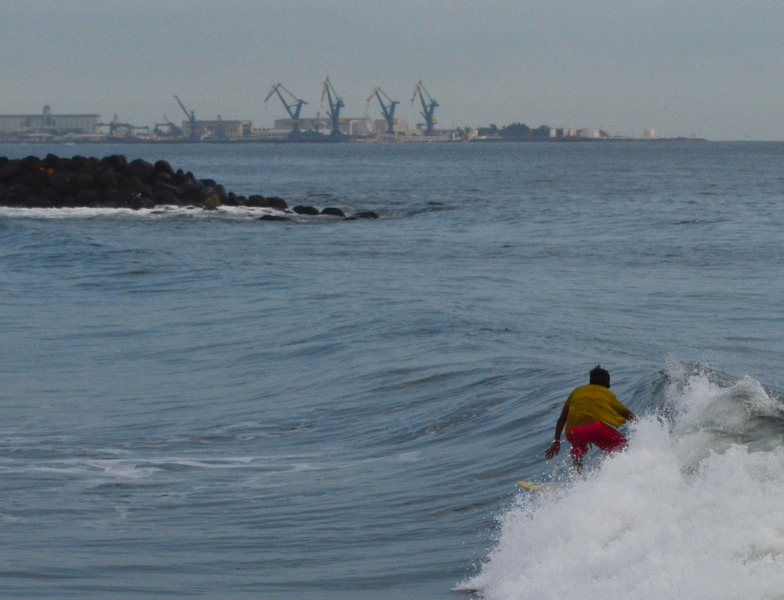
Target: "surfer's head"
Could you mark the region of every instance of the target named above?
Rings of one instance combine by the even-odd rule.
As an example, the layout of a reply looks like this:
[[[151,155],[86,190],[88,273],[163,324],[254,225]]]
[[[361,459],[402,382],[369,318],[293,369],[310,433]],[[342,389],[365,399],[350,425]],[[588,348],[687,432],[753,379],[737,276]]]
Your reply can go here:
[[[608,371],[604,369],[598,364],[595,368],[590,371],[589,376],[589,380],[590,384],[599,385],[610,389],[610,375]]]

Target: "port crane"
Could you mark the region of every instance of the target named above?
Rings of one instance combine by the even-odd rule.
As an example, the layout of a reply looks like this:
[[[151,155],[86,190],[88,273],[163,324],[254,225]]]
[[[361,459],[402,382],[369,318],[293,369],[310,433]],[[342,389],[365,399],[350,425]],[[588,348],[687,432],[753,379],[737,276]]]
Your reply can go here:
[[[342,133],[339,127],[340,119],[339,117],[341,109],[345,106],[341,98],[338,97],[328,77],[327,77],[323,83],[321,100],[322,104],[326,95],[330,107],[328,114],[332,122],[331,138],[336,139],[342,137]]]
[[[439,105],[434,99],[433,100],[420,80],[416,86],[411,101],[413,104],[418,94],[421,101],[422,107],[421,115],[425,118],[426,126],[425,135],[434,135],[434,125],[437,124],[437,120],[433,117],[435,109]]]
[[[301,122],[300,117],[301,110],[303,105],[308,103],[296,97],[280,83],[274,85],[264,101],[265,103],[271,98],[273,94],[277,94],[284,106],[292,121],[292,130],[289,136],[296,137],[301,136],[300,126]],[[281,89],[293,99],[291,103],[281,94]]]
[[[394,116],[395,108],[400,102],[391,100],[387,94],[382,91],[380,87],[376,87],[366,101],[369,103],[375,96],[378,100],[387,124],[386,134],[393,135],[395,134],[394,127],[395,121]],[[388,104],[385,104],[383,97],[387,100]]]
[[[185,106],[177,96],[178,95],[174,95],[175,99],[187,117],[190,124],[190,138],[192,142],[198,139],[198,133],[196,125],[196,120],[194,111],[188,111]]]
[[[149,132],[149,126],[136,126],[129,123],[121,123],[119,120],[117,115],[115,114],[111,122],[107,123],[97,123],[97,127],[109,127],[109,137],[133,137],[136,135],[136,131],[140,131]]]
[[[164,123],[155,123],[155,133],[161,134],[173,137],[179,137],[182,133],[181,128],[177,126],[166,117],[166,115],[163,115]],[[160,129],[164,126],[168,128],[168,129],[165,133]]]

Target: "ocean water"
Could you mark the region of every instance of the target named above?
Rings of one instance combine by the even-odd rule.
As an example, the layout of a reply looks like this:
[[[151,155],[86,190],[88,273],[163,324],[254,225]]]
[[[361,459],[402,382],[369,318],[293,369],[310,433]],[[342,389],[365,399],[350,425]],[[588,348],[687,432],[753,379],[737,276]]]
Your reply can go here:
[[[466,597],[492,600],[597,598],[784,599],[784,374],[784,143],[629,142],[572,144],[326,145],[0,145],[0,156],[75,155],[162,159],[242,194],[278,195],[295,204],[377,211],[378,221],[302,218],[286,223],[259,221],[264,210],[36,211],[0,209],[0,596],[7,598],[445,599]],[[562,402],[599,362],[612,372],[614,392],[641,418],[627,428],[629,449],[609,458],[592,451],[582,475],[570,472],[567,445],[554,461],[543,460]],[[515,486],[515,479],[559,482],[555,490],[533,494]]]

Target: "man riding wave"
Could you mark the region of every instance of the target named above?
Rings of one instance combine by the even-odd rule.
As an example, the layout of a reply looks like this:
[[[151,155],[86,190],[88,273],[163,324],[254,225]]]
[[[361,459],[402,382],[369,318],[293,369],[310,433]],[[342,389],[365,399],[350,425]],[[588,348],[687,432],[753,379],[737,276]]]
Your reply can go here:
[[[589,384],[575,388],[566,400],[556,425],[554,440],[545,452],[546,459],[550,459],[559,453],[561,433],[566,427],[566,437],[571,445],[571,455],[576,469],[581,471],[583,458],[587,452],[590,443],[609,453],[622,449],[627,445],[627,439],[615,428],[635,418],[634,414],[620,402],[610,389],[610,373],[598,365],[589,373]]]

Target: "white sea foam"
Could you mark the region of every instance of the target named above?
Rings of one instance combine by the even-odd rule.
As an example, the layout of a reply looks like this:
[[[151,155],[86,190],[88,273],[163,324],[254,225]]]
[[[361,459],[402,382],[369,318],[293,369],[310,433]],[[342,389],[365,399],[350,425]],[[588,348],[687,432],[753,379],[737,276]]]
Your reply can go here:
[[[48,208],[32,208],[0,207],[0,216],[17,218],[56,219],[79,219],[112,217],[117,218],[140,218],[181,217],[185,216],[197,218],[220,216],[242,219],[249,219],[258,218],[265,215],[283,215],[281,211],[263,207],[244,207],[222,206],[214,211],[208,211],[190,206],[185,207],[162,205],[154,208],[144,208],[136,210],[124,208],[102,208],[80,207]],[[293,213],[285,213],[290,217],[298,217]]]
[[[479,590],[487,600],[600,598],[615,597],[644,599],[681,598],[692,600],[784,598],[784,449],[777,447],[755,452],[741,442],[728,442],[705,425],[720,419],[739,434],[756,414],[779,410],[775,403],[755,381],[744,380],[726,385],[713,382],[703,373],[671,385],[667,395],[676,415],[673,423],[653,416],[640,420],[633,429],[627,451],[606,459],[596,471],[574,479],[568,487],[545,494],[520,493],[514,505],[500,517],[500,536],[480,574],[460,587]]]
[[[302,215],[290,210],[283,211],[267,207],[257,207],[224,205],[212,210],[206,210],[191,206],[160,205],[153,208],[142,208],[137,210],[125,208],[66,207],[62,208],[36,208],[0,207],[0,217],[47,219],[55,220],[72,219],[107,218],[133,218],[140,219],[170,217],[210,218],[221,217],[225,219],[252,220],[267,216],[285,217],[290,220],[299,221],[311,221],[315,219],[329,221],[334,220],[335,216],[325,215]]]
[[[82,219],[95,217],[120,216],[148,216],[152,214],[168,214],[181,211],[185,214],[185,209],[173,207],[162,207],[155,209],[141,209],[137,210],[108,208],[75,207],[55,208],[28,208],[6,207],[0,208],[0,215],[7,217],[46,219]]]

